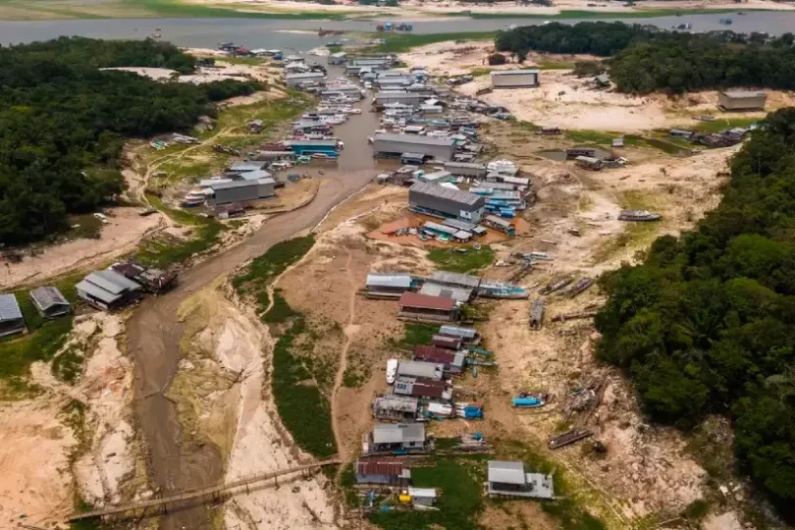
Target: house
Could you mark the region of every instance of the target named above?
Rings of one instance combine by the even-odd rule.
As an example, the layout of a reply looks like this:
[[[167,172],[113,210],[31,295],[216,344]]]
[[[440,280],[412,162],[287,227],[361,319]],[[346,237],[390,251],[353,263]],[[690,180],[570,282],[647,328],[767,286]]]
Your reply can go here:
[[[77,295],[91,305],[104,310],[109,310],[121,307],[135,300],[141,291],[141,285],[112,270],[101,270],[91,273],[76,285]]]
[[[465,342],[478,342],[479,335],[476,329],[460,327],[456,326],[444,325],[440,327],[439,332],[441,335],[459,338]]]
[[[23,315],[14,294],[0,294],[0,337],[8,336],[14,334],[25,332],[26,327]]]
[[[401,295],[399,302],[399,317],[404,319],[438,321],[441,322],[450,322],[457,321],[459,317],[459,309],[455,301],[449,298],[443,297],[423,295],[416,293],[406,292]]]
[[[42,286],[30,291],[29,298],[41,316],[45,318],[52,318],[68,314],[71,310],[70,304],[59,290],[53,286]]]
[[[293,140],[289,142],[289,149],[297,155],[303,155],[317,153],[325,153],[333,156],[337,154],[337,150],[339,146],[337,140],[331,139],[326,140]]]
[[[381,298],[397,298],[412,287],[412,278],[410,274],[406,273],[372,272],[368,274],[366,281],[366,291],[369,296]]]
[[[442,364],[436,363],[417,361],[408,361],[402,360],[398,362],[397,377],[418,377],[438,381],[442,379],[444,374],[444,368]]]
[[[419,406],[418,398],[410,396],[404,396],[391,394],[377,396],[372,405],[373,416],[376,420],[387,421],[411,422],[416,420]]]
[[[486,203],[485,198],[465,191],[451,189],[434,184],[422,182],[416,182],[409,190],[409,207],[416,211],[443,218],[452,218],[473,223],[479,222],[485,211]]]
[[[524,69],[522,70],[504,70],[491,72],[491,83],[493,88],[508,88],[535,87],[539,86],[539,79],[540,71],[537,69]]]
[[[494,215],[486,215],[483,219],[484,224],[489,227],[502,232],[512,237],[515,236],[515,226],[510,222]]]
[[[421,453],[428,452],[434,446],[426,439],[425,425],[421,423],[401,423],[397,424],[376,424],[371,434],[365,436],[363,443],[363,454],[393,453],[398,454]]]
[[[766,102],[766,94],[762,91],[728,91],[726,92],[719,92],[718,97],[718,107],[725,111],[737,111],[760,110],[764,110]]]
[[[443,401],[450,401],[452,398],[452,391],[448,384],[444,381],[440,381],[418,377],[408,377],[404,376],[396,378],[392,388],[392,394],[399,396],[409,396],[424,399]]]
[[[469,287],[458,287],[446,285],[429,280],[425,282],[419,292],[419,294],[440,297],[450,298],[459,303],[468,303],[472,298],[474,293],[474,289]],[[460,239],[459,230],[453,236],[454,239]]]
[[[523,462],[499,461],[494,460],[488,462],[488,492],[491,497],[519,497],[543,499],[554,499],[554,490],[552,476],[535,473],[525,473]]]
[[[594,84],[600,88],[610,88],[610,82],[609,78],[607,74],[601,74],[596,76],[593,80]]]
[[[487,234],[487,230],[473,223],[456,219],[447,218],[449,219],[443,219],[441,224],[452,228],[472,234],[476,237],[479,237]]]
[[[159,293],[172,289],[176,284],[178,274],[174,271],[166,271],[155,268],[149,268],[133,261],[115,263],[111,267],[112,270],[141,285],[146,292]]]
[[[406,466],[405,461],[397,458],[381,457],[361,458],[357,459],[354,470],[356,483],[402,487],[408,486],[411,476],[410,469]]]
[[[598,158],[586,156],[578,156],[575,160],[576,166],[586,169],[596,171],[601,170],[603,166],[603,161]]]
[[[462,352],[457,352],[432,346],[420,345],[416,345],[414,351],[414,360],[419,361],[441,364],[445,373],[452,375],[459,375],[463,372],[465,365],[466,354]]]
[[[374,136],[373,146],[375,155],[382,157],[392,157],[396,158],[405,153],[419,153],[430,159],[445,161],[451,160],[456,150],[456,142],[451,138],[444,137],[424,136],[413,134],[403,134],[381,133]]]
[[[218,183],[210,186],[212,193],[208,198],[208,203],[213,206],[239,202],[245,202],[269,198],[275,196],[275,181],[271,178],[261,178],[257,180],[243,180],[224,183]],[[247,175],[242,173],[241,176]]]

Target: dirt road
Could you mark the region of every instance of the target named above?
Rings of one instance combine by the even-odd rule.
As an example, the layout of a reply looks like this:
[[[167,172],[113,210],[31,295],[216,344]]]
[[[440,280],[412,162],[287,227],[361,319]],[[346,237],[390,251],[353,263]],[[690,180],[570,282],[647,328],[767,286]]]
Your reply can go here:
[[[148,299],[137,309],[127,326],[128,347],[136,362],[136,415],[146,448],[151,481],[165,494],[173,490],[204,487],[221,480],[223,476],[223,462],[217,448],[209,444],[199,445],[185,442],[187,437],[180,424],[175,403],[169,400],[165,394],[176,372],[181,355],[180,343],[184,330],[176,315],[179,305],[193,293],[221,275],[227,274],[248,260],[265,252],[269,247],[317,224],[330,209],[363,187],[375,175],[374,164],[366,138],[377,126],[376,116],[368,112],[369,100],[360,104],[363,112],[335,130],[336,135],[345,142],[346,148],[336,165],[312,170],[314,176],[325,180],[313,202],[301,209],[275,217],[264,224],[262,228],[247,240],[185,272],[178,287],[167,295]],[[212,511],[202,507],[172,511],[170,515],[164,516],[160,527],[165,530],[212,529]]]

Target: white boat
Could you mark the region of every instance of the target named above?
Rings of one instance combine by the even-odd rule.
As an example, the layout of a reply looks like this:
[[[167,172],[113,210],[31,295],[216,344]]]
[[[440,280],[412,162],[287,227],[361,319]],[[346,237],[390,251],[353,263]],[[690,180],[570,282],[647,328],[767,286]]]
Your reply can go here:
[[[395,382],[397,372],[398,364],[398,360],[393,358],[387,361],[386,370],[386,379],[387,383],[391,385]]]

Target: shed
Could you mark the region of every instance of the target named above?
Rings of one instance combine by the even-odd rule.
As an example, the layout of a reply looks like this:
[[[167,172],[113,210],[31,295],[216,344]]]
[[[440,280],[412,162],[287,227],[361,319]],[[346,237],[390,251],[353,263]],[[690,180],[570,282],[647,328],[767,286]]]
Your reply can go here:
[[[166,271],[155,268],[150,268],[133,261],[115,262],[111,267],[112,270],[141,285],[144,290],[155,293],[159,293],[167,290],[173,287],[176,283],[178,274],[174,271]],[[237,205],[238,209],[241,206]]]
[[[53,286],[42,286],[30,291],[29,296],[33,304],[42,317],[47,318],[52,318],[68,314],[71,310],[70,304],[59,290]]]
[[[491,72],[491,83],[493,88],[508,88],[535,87],[539,85],[539,79],[540,71],[537,69],[522,69],[520,70],[504,70]]]
[[[452,299],[444,297],[432,296],[409,292],[405,292],[401,296],[398,304],[400,309],[399,316],[408,319],[439,321],[454,321],[458,319],[459,311],[456,302]]]
[[[380,458],[361,458],[357,459],[355,467],[355,476],[357,484],[373,484],[406,487],[410,481],[411,475],[410,469],[406,466],[405,461],[394,457],[390,458],[382,457]]]
[[[412,278],[410,274],[406,273],[372,272],[368,274],[366,281],[366,287],[368,292],[391,294],[399,294],[408,290],[412,285]]]
[[[344,52],[338,52],[330,55],[328,59],[328,64],[333,65],[337,65],[344,64],[348,55]]]
[[[435,334],[432,338],[431,343],[437,347],[455,351],[461,349],[463,342],[461,338],[442,334]]]
[[[727,91],[718,93],[718,106],[722,109],[727,111],[736,110],[764,110],[767,96],[764,91]]]
[[[454,175],[477,178],[483,178],[487,175],[487,170],[484,164],[450,161],[444,163],[444,169]]]
[[[546,475],[531,473],[525,473],[523,462],[491,460],[488,464],[488,491],[490,496],[523,497],[529,498],[554,499],[554,490],[551,475]]]
[[[421,377],[437,381],[443,379],[444,368],[442,364],[436,363],[417,361],[401,361],[398,363],[397,374],[398,377],[404,376],[411,377]]]
[[[19,333],[23,333],[26,329],[24,318],[14,294],[0,294],[0,337],[6,336]]]
[[[477,329],[460,327],[456,326],[444,325],[439,328],[439,333],[443,335],[462,338],[462,340],[471,342],[477,340],[478,336]]]
[[[109,310],[123,306],[136,298],[141,289],[139,284],[112,270],[101,270],[89,274],[80,282],[76,286],[78,296],[90,304],[104,310]]]
[[[452,218],[476,224],[484,214],[486,202],[484,198],[468,192],[451,189],[425,182],[416,182],[409,190],[409,207],[417,211],[446,218]]]
[[[414,506],[420,505],[421,506],[431,506],[436,503],[437,495],[435,488],[422,488],[408,487],[408,495],[411,497],[411,501]]]

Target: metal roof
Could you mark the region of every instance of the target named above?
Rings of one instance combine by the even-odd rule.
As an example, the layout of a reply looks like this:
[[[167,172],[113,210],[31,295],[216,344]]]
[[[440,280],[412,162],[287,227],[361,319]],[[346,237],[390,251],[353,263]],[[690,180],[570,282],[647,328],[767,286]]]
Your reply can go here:
[[[376,397],[373,406],[374,409],[379,410],[387,410],[415,414],[418,407],[418,399],[414,397],[395,395],[382,395]]]
[[[55,286],[41,286],[31,291],[29,295],[34,304],[43,311],[48,309],[56,305],[65,305],[69,306],[69,302],[65,298],[61,292]]]
[[[439,363],[434,363],[419,361],[401,361],[398,363],[397,376],[423,377],[430,379],[438,380],[443,377],[443,365]]]
[[[255,187],[259,184],[257,181],[239,180],[240,181],[222,182],[210,185],[210,188],[215,191],[220,190],[227,189],[231,189],[251,187]]]
[[[451,392],[448,387],[446,382],[441,380],[438,381],[420,377],[415,377],[402,376],[397,377],[392,389],[393,394],[429,398],[451,399]]]
[[[286,74],[285,78],[286,80],[301,79],[307,79],[322,78],[326,76],[321,72],[307,72],[305,73]]]
[[[494,215],[485,215],[484,219],[496,225],[501,226],[505,228],[513,228],[513,224],[506,220]]]
[[[526,481],[524,470],[524,466],[522,462],[504,461],[499,461],[493,460],[488,462],[488,482],[524,485]]]
[[[751,98],[762,97],[766,97],[765,92],[761,91],[726,91],[721,93],[728,97],[738,99]]]
[[[412,279],[410,274],[406,273],[370,272],[367,277],[366,282],[367,286],[389,287],[406,288],[410,288]]]
[[[473,287],[458,287],[450,286],[433,282],[425,282],[422,287],[419,293],[423,295],[444,297],[449,298],[461,303],[465,303],[469,301],[472,295]]]
[[[458,229],[446,226],[434,222],[428,221],[423,224],[423,229],[430,230],[447,234],[452,236],[458,232]]]
[[[219,183],[223,183],[232,182],[232,179],[224,178],[220,179],[204,179],[199,181],[198,185],[201,187],[210,187],[214,184]]]
[[[446,271],[435,271],[432,275],[431,280],[440,283],[475,288],[481,283],[481,279],[476,276]]]
[[[451,310],[456,307],[456,303],[453,299],[434,296],[421,295],[416,293],[407,292],[402,294],[399,300],[399,307],[445,310]]]
[[[410,477],[410,471],[401,459],[393,458],[359,458],[356,463],[356,475],[376,475],[403,476]]]
[[[433,488],[424,488],[408,487],[408,493],[412,498],[416,497],[425,498],[436,498],[437,496],[436,490]]]
[[[521,69],[519,70],[504,70],[491,72],[491,77],[498,76],[508,76],[528,74],[533,74],[538,75],[541,71],[537,69]]]
[[[22,319],[23,317],[21,310],[14,294],[0,294],[0,321],[15,320]]]
[[[444,325],[439,328],[439,333],[446,335],[471,339],[477,336],[477,330],[470,328],[465,328],[456,326]]]
[[[477,195],[467,192],[443,187],[436,184],[425,182],[417,182],[408,190],[411,192],[423,194],[438,198],[451,200],[463,204],[474,205],[483,200],[482,198]]]
[[[463,230],[471,232],[477,227],[477,225],[463,221],[455,219],[444,219],[442,222],[443,225],[448,226],[454,228],[458,230]]]
[[[486,165],[484,164],[449,161],[444,163],[444,167],[447,168],[472,169],[486,171]]]
[[[376,424],[373,429],[372,437],[375,444],[388,444],[418,442],[425,442],[425,428],[423,424],[419,423],[401,423],[399,424]]]
[[[119,294],[114,294],[92,283],[86,279],[84,279],[75,286],[78,292],[83,292],[91,297],[108,304],[112,303],[120,299],[123,295]]]
[[[245,181],[252,181],[271,178],[271,173],[261,169],[259,170],[245,172],[239,175],[239,179],[240,178]]]
[[[337,140],[293,140],[289,142],[289,146],[300,146],[319,147],[323,146],[328,147],[337,147]]]
[[[99,270],[88,275],[81,283],[86,282],[90,283],[111,294],[116,295],[122,294],[126,291],[135,291],[140,289],[140,285],[135,282],[112,270]]]
[[[427,145],[448,146],[452,146],[456,143],[453,139],[445,137],[438,137],[401,134],[385,133],[380,134],[376,134],[374,138],[375,141],[386,141],[410,143]]]
[[[414,358],[422,361],[446,364],[450,364],[455,361],[455,352],[445,349],[432,346],[422,345],[416,345],[414,351]]]
[[[229,172],[251,172],[255,171],[262,170],[264,163],[260,162],[261,163],[248,163],[236,164],[231,166],[226,170]]]

